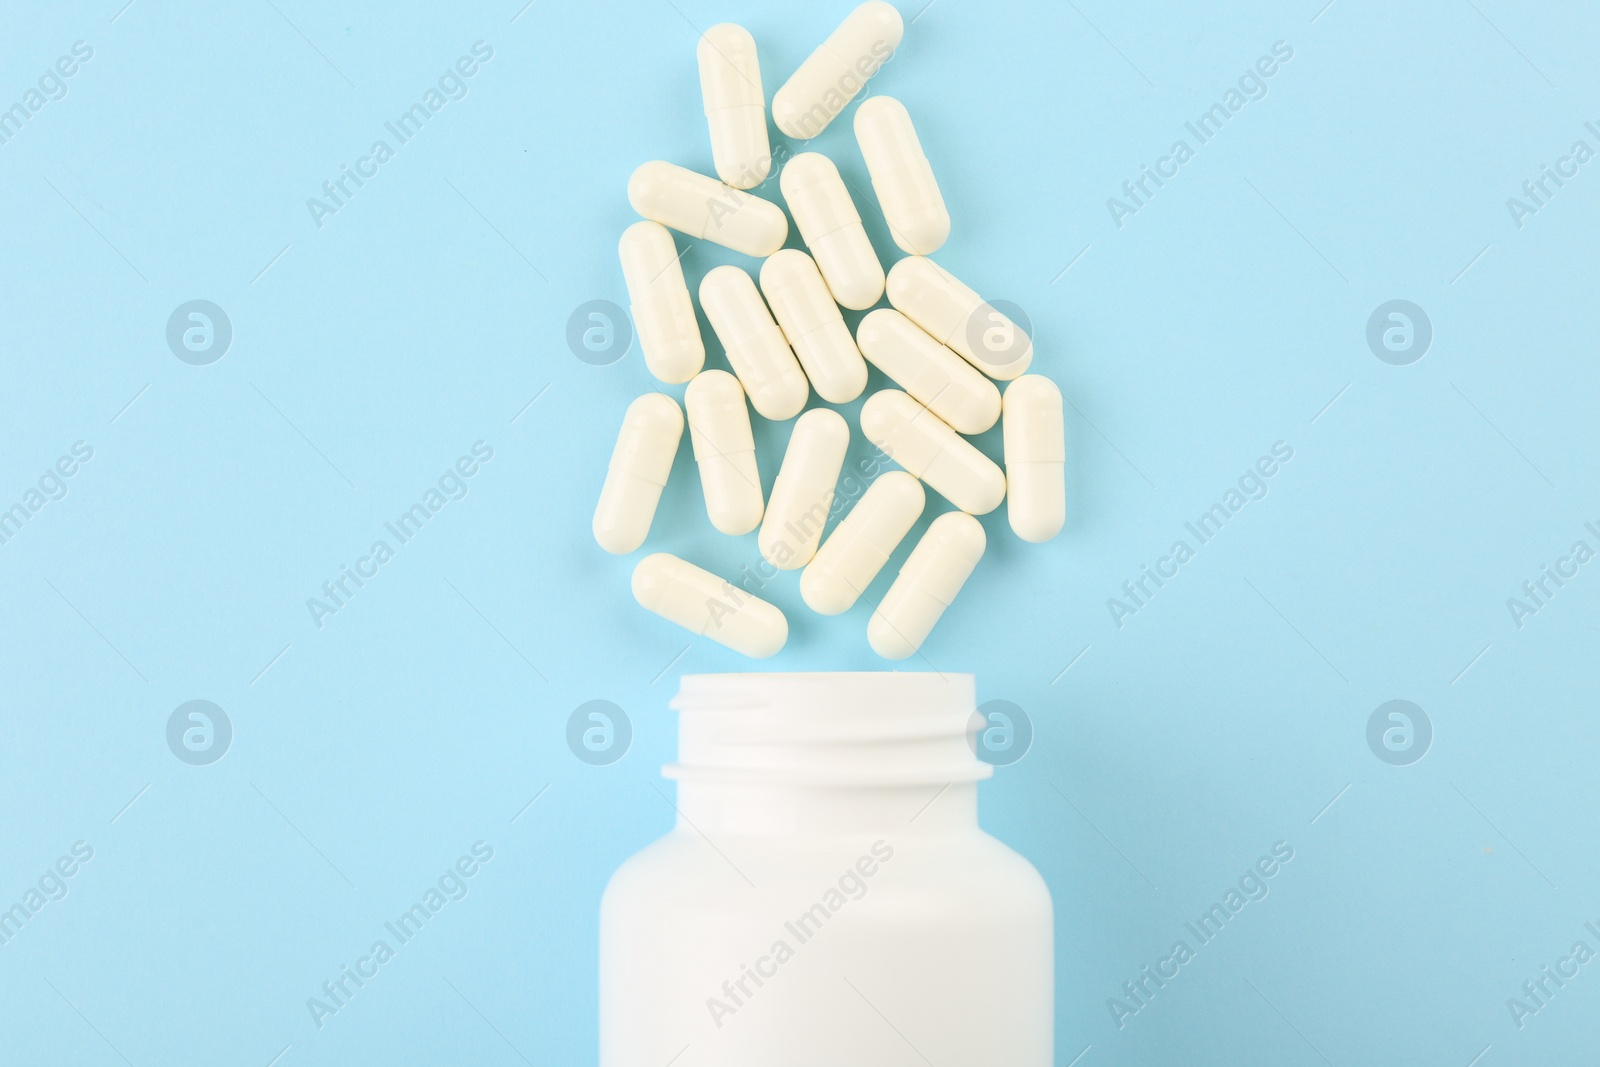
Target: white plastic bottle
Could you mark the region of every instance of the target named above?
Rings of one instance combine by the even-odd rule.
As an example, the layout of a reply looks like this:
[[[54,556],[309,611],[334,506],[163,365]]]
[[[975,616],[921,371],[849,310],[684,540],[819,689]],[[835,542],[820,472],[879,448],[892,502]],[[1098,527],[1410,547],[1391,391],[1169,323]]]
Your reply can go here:
[[[657,1067],[673,1061],[694,1067],[918,1067],[1051,1067],[1053,1050],[1053,920],[1049,891],[1031,864],[977,827],[977,782],[992,771],[976,758],[970,739],[979,721],[971,675],[888,672],[685,676],[672,706],[680,713],[679,761],[663,771],[678,782],[675,829],[622,864],[605,890],[600,919],[600,1066]]]

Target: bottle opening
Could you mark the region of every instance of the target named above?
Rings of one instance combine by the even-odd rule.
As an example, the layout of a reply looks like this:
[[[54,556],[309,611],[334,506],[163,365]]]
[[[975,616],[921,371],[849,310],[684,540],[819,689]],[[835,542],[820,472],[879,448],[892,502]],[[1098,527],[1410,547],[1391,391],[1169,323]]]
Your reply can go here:
[[[926,785],[976,781],[991,776],[993,767],[977,759],[972,738],[983,721],[976,711],[973,675],[905,672],[821,672],[690,675],[682,677],[678,694],[669,705],[680,714],[678,762],[663,767],[663,776],[678,780],[850,786]]]

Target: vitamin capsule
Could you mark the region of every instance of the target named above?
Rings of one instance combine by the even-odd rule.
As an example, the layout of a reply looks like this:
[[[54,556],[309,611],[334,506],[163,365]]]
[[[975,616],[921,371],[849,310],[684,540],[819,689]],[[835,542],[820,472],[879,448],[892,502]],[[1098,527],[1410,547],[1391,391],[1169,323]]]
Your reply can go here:
[[[641,560],[634,570],[631,583],[634,597],[642,607],[700,636],[704,636],[753,659],[765,659],[782,649],[788,637],[788,623],[780,609],[719,577],[668,553],[654,553]]]
[[[903,20],[894,6],[882,0],[871,0],[858,6],[785,82],[772,99],[773,120],[780,130],[793,139],[816,138],[850,102],[866,82],[891,56],[903,37]]]
[[[867,314],[858,325],[856,342],[866,359],[960,434],[978,434],[990,429],[1001,416],[1001,393],[988,379],[898,311],[886,307]]]
[[[648,393],[634,400],[625,414],[592,522],[594,538],[606,552],[625,555],[639,548],[646,538],[681,439],[684,419],[677,403],[666,394]]]
[[[913,256],[898,261],[888,274],[887,291],[890,304],[990,377],[1009,381],[1025,373],[1034,353],[1027,333],[960,281],[929,259]]]
[[[876,304],[884,293],[885,275],[848,190],[833,162],[819,153],[801,153],[789,161],[780,175],[780,190],[804,242],[810,250],[835,302],[853,310],[864,310]]]
[[[951,220],[943,198],[906,108],[899,100],[883,95],[865,101],[857,110],[854,120],[854,131],[893,241],[903,250],[913,255],[929,255],[942,246],[950,234]]]
[[[703,175],[666,162],[652,160],[635,169],[628,184],[629,202],[641,216],[696,238],[705,239],[750,256],[764,258],[782,247],[787,237],[788,221],[780,207]]]
[[[867,366],[814,261],[802,251],[784,248],[767,259],[760,270],[760,287],[778,323],[817,394],[829,403],[844,404],[858,398],[868,378]]]
[[[735,189],[750,189],[764,181],[770,171],[771,157],[766,124],[765,103],[755,41],[747,29],[729,22],[710,27],[699,39],[697,54],[704,110],[708,121],[715,169],[722,181]]]
[[[835,615],[848,610],[869,586],[921,514],[927,497],[918,479],[903,471],[887,471],[878,477],[842,522],[836,527],[801,574],[800,592],[807,605],[820,614]]]
[[[849,442],[849,429],[843,417],[830,409],[818,408],[805,413],[797,420],[767,504],[757,543],[764,559],[781,570],[801,568],[813,558],[821,541]]]
[[[631,313],[648,370],[660,380],[673,385],[687,381],[700,371],[704,362],[705,348],[672,236],[662,224],[643,220],[625,229],[618,247],[629,295]]]
[[[950,512],[936,518],[914,548],[868,623],[868,641],[875,652],[888,660],[905,659],[916,652],[965,583],[986,549],[986,536],[980,523],[968,513]]]
[[[860,417],[864,435],[894,461],[964,511],[978,516],[996,509],[1005,497],[1006,483],[1002,470],[930,411],[899,390],[881,390],[864,403]]]
[[[699,290],[700,302],[755,411],[771,421],[785,421],[802,411],[810,393],[806,378],[785,337],[774,320],[749,274],[737,266],[723,265],[705,274]]]
[[[1025,541],[1036,543],[1048,542],[1060,532],[1066,519],[1064,419],[1062,395],[1055,384],[1041,375],[1023,375],[1009,384],[1004,395],[1003,443],[1008,492],[1007,499],[1008,519],[1013,530]]]
[[[698,467],[708,515],[716,530],[734,536],[750,533],[762,521],[763,498],[751,427],[743,390],[735,377],[721,370],[707,370],[696,376],[686,388],[685,402],[693,452]]]

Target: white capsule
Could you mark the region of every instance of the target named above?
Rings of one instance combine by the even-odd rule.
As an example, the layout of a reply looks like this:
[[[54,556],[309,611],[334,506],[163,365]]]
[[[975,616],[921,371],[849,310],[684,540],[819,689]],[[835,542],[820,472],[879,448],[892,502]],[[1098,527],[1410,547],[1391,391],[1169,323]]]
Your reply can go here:
[[[1007,484],[1002,470],[929,410],[899,390],[882,390],[869,397],[859,414],[864,435],[893,461],[937,491],[963,511],[976,515],[992,512],[1004,499]]]
[[[625,229],[619,244],[619,254],[630,300],[630,309],[646,364],[652,375],[669,384],[686,382],[703,368],[705,349],[673,238],[667,228],[653,221],[641,221]]]
[[[788,623],[781,610],[713,574],[668,553],[654,553],[641,560],[633,572],[631,584],[634,597],[642,607],[698,635],[706,637],[751,658],[764,659],[777,653],[787,641]]]
[[[872,582],[924,510],[926,495],[919,480],[904,471],[886,471],[875,480],[857,504],[827,538],[800,576],[800,592],[807,605],[820,614],[833,616],[851,608]]]
[[[895,98],[880,95],[862,103],[854,117],[854,131],[893,241],[903,250],[914,255],[928,255],[940,248],[949,237],[951,222],[945,202],[906,108]]]
[[[700,303],[755,411],[771,421],[782,421],[792,418],[803,409],[810,393],[805,374],[748,273],[737,266],[723,265],[705,274],[699,289]]]
[[[1010,525],[1021,539],[1035,543],[1048,542],[1062,530],[1066,517],[1064,420],[1062,395],[1055,383],[1040,375],[1023,375],[1009,384],[1004,395],[1003,442],[1007,487],[1007,508]]]
[[[904,390],[961,434],[979,434],[991,428],[1000,417],[1002,400],[999,390],[983,375],[897,310],[885,308],[868,313],[858,325],[856,339],[863,356]]]
[[[950,512],[936,518],[914,548],[868,623],[868,638],[872,649],[885,659],[905,659],[917,651],[973,571],[986,549],[986,536],[980,523],[968,513]]]
[[[1026,332],[958,279],[929,259],[915,256],[899,260],[888,273],[887,292],[890,304],[990,377],[1009,381],[1025,373],[1033,357],[1031,340]]]
[[[826,40],[796,70],[772,98],[772,115],[777,128],[793,139],[816,138],[850,102],[866,82],[890,58],[904,35],[903,21],[896,7],[882,0],[870,0],[853,10]]]
[[[751,427],[743,390],[735,377],[722,370],[707,370],[696,376],[686,388],[685,402],[693,452],[698,468],[708,515],[713,526],[722,533],[737,536],[752,532],[763,519],[763,498]]]
[[[811,252],[832,296],[840,305],[857,311],[873,306],[884,295],[885,273],[867,235],[851,196],[833,162],[817,152],[799,153],[784,167],[780,177],[780,189],[805,244]]]
[[[640,165],[629,178],[628,195],[631,205],[642,216],[696,238],[705,239],[750,256],[765,257],[782,247],[788,234],[788,220],[778,205],[733,188],[712,178],[663,161],[653,161]]]
[[[684,420],[678,404],[665,394],[651,393],[636,398],[626,411],[591,525],[597,544],[612,554],[628,554],[644,544],[680,443]]]
[[[849,429],[843,417],[830,409],[818,408],[805,413],[797,420],[772,489],[758,537],[758,545],[764,559],[782,571],[801,568],[813,558],[821,541],[849,443]]]
[[[797,249],[783,249],[767,259],[760,270],[760,287],[778,323],[817,394],[829,403],[842,404],[854,400],[864,389],[868,374],[865,362],[813,260]]]
[[[765,180],[770,170],[771,156],[766,125],[765,104],[755,40],[745,28],[729,22],[710,27],[699,39],[697,54],[704,110],[707,117],[716,173],[729,187],[749,190]]]

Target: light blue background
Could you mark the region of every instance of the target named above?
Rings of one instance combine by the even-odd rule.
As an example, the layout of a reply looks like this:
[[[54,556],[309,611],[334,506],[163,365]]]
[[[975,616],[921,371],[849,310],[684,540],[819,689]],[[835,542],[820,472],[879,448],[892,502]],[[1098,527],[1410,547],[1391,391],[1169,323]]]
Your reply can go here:
[[[95,455],[0,553],[0,908],[81,838],[95,855],[0,953],[0,1063],[593,1063],[596,908],[608,872],[672,822],[652,783],[675,746],[668,701],[679,673],[750,669],[750,662],[642,613],[627,594],[632,563],[598,551],[588,521],[623,407],[652,384],[636,348],[607,368],[574,359],[563,338],[582,301],[627,301],[615,254],[630,169],[651,157],[710,169],[694,59],[696,28],[734,19],[755,33],[769,95],[848,7],[697,0],[414,5],[112,1],[5,7],[0,107],[18,99],[78,39],[95,55],[0,151],[4,222],[0,505],[9,506],[80,439]],[[1597,683],[1600,563],[1592,563],[1519,629],[1505,602],[1600,520],[1594,161],[1518,229],[1505,202],[1600,120],[1597,16],[1582,5],[1473,0],[1143,6],[935,0],[872,87],[910,107],[955,219],[940,260],[984,292],[1027,309],[1044,372],[1067,394],[1071,524],[1051,545],[1024,546],[991,514],[989,555],[925,649],[927,661],[1027,710],[1037,734],[1031,752],[983,788],[983,824],[1042,869],[1057,902],[1059,1064],[1542,1064],[1595,1055],[1600,961],[1517,1028],[1505,1003],[1600,921]],[[1106,1004],[1279,840],[1296,850],[1271,887],[1120,1031]],[[428,927],[319,1030],[305,1004],[477,840],[495,855]],[[319,630],[304,605],[480,439],[495,453],[453,502]],[[481,39],[494,57],[339,213],[315,227],[305,202]],[[1279,40],[1294,59],[1122,229],[1105,204]],[[1295,457],[1121,629],[1106,604],[1279,440]],[[794,629],[772,669],[872,669],[864,604],[837,620],[809,615],[789,574],[768,588]],[[650,542],[732,575],[757,549],[709,530],[686,443]],[[591,768],[565,746],[567,715],[590,698],[625,707],[636,736],[620,763]],[[166,348],[168,314],[196,297],[224,307],[235,337],[220,363],[190,367]],[[219,703],[236,733],[220,763],[187,766],[165,744],[167,716],[191,698]],[[1367,316],[1396,297],[1425,308],[1435,339],[1420,363],[1391,367],[1366,347]],[[1394,697],[1419,703],[1436,732],[1424,760],[1391,767],[1367,748],[1368,715]],[[867,188],[847,121],[813,143]],[[692,283],[718,262],[755,263],[698,243],[683,259]],[[788,427],[758,429],[768,484]],[[861,208],[883,258],[897,257],[869,196]]]

